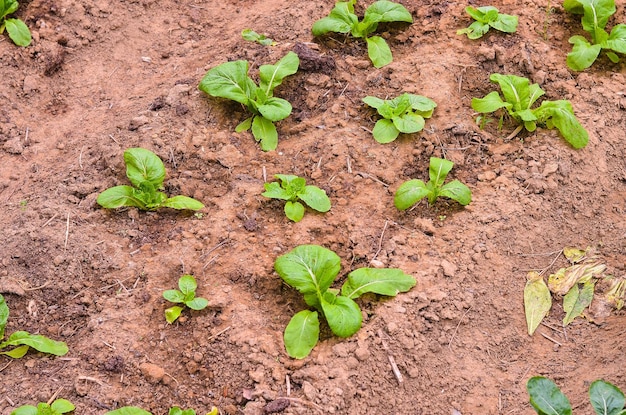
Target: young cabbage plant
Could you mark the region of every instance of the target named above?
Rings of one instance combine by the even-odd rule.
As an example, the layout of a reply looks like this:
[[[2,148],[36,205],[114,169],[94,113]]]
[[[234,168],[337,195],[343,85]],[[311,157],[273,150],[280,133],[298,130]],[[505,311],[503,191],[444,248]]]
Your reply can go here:
[[[19,8],[19,3],[15,0],[0,0],[0,35],[6,30],[10,38],[16,45],[26,47],[32,42],[31,34],[27,26],[22,20],[15,18],[8,18],[7,16],[15,12]]]
[[[600,54],[604,50],[608,58],[614,63],[620,62],[617,53],[626,54],[626,24],[619,24],[614,26],[609,34],[605,29],[609,19],[616,11],[614,0],[565,0],[563,4],[564,9],[569,12],[583,15],[581,22],[584,30],[590,34],[591,43],[583,36],[577,35],[573,36],[568,40],[574,47],[568,55],[566,61],[569,68],[576,71],[581,71],[591,66]]]
[[[416,179],[407,181],[400,185],[395,194],[394,199],[395,206],[400,210],[405,210],[409,208],[425,197],[427,197],[430,205],[434,204],[438,197],[446,197],[454,200],[464,206],[471,202],[471,190],[464,184],[457,180],[444,184],[446,177],[454,165],[451,161],[434,157],[430,157],[429,176],[430,180],[426,183],[421,180]]]
[[[419,132],[424,128],[425,122],[425,118],[429,118],[432,116],[436,103],[430,99],[423,96],[405,93],[391,100],[384,100],[369,95],[361,100],[371,107],[375,108],[383,118],[377,121],[372,132],[375,140],[380,143],[388,143],[394,141],[401,132],[407,134]]]
[[[245,106],[252,116],[246,119],[235,128],[236,133],[251,130],[253,135],[263,151],[275,150],[278,143],[278,136],[276,128],[273,123],[284,119],[291,115],[292,105],[284,99],[273,96],[274,89],[281,84],[286,77],[297,72],[299,65],[299,58],[295,53],[290,51],[274,65],[262,65],[259,69],[260,82],[258,86],[248,75],[248,62],[243,60],[224,63],[208,71],[201,81],[198,88],[209,95],[233,100]]]
[[[511,136],[515,135],[524,128],[532,133],[539,126],[544,126],[549,129],[557,128],[564,139],[573,147],[577,149],[585,147],[588,142],[588,133],[575,116],[571,102],[566,100],[548,101],[543,101],[539,107],[531,108],[538,98],[546,93],[536,84],[531,84],[527,78],[520,77],[513,75],[504,75],[495,73],[490,76],[491,81],[499,84],[504,100],[496,90],[481,98],[472,98],[471,107],[477,112],[483,114],[492,113],[504,107],[509,114],[519,125]]]
[[[183,275],[178,282],[179,290],[167,290],[163,292],[163,297],[167,300],[173,303],[180,303],[194,310],[202,310],[208,306],[208,300],[201,297],[196,297],[197,281],[192,275]],[[167,322],[171,324],[177,320],[184,308],[181,306],[173,306],[165,310],[165,317]]]
[[[23,357],[31,347],[41,352],[61,356],[67,354],[68,350],[66,343],[52,340],[42,335],[31,334],[25,331],[17,331],[11,334],[6,341],[2,342],[5,332],[5,328],[7,324],[9,315],[9,309],[3,296],[0,293],[0,355],[6,355],[15,359]],[[10,346],[18,346],[8,351],[1,351]]]
[[[307,204],[310,208],[323,213],[329,211],[331,207],[331,203],[324,190],[312,185],[306,185],[306,179],[293,175],[289,175],[277,174],[274,176],[280,180],[280,185],[278,182],[264,183],[265,191],[261,195],[268,198],[284,200],[286,201],[284,209],[286,217],[295,222],[299,222],[303,217],[305,212],[305,208],[301,201]]]
[[[307,305],[313,309],[302,310],[294,315],[284,331],[284,341],[287,352],[293,358],[301,359],[308,356],[318,342],[320,329],[319,315],[324,316],[333,333],[339,337],[348,338],[360,329],[362,322],[361,310],[354,300],[366,292],[389,296],[393,296],[411,289],[416,283],[415,278],[398,269],[389,269],[361,268],[351,272],[340,290],[330,288],[340,270],[340,259],[336,253],[323,247],[315,245],[300,245],[289,252],[277,258],[274,266],[276,271],[287,284],[296,289],[302,294]]]
[[[61,415],[75,411],[75,406],[71,402],[65,399],[56,399],[51,404],[47,403],[39,403],[36,407],[32,405],[24,405],[12,411],[10,415]]]
[[[353,10],[357,0],[350,0],[346,2],[337,2],[329,15],[315,22],[312,28],[313,36],[321,36],[332,32],[350,34],[355,38],[363,39],[367,42],[368,55],[374,66],[379,68],[389,64],[393,60],[390,48],[384,39],[379,36],[370,36],[377,29],[379,23],[388,22],[403,22],[412,23],[413,19],[409,11],[400,4],[385,0],[376,1],[365,10],[363,20],[359,22],[358,17]]]
[[[107,189],[98,196],[97,203],[108,209],[113,209],[121,207],[136,207],[142,210],[155,210],[163,207],[177,209],[199,210],[205,207],[202,203],[192,198],[185,196],[179,196],[169,197],[161,191],[166,174],[166,170],[162,161],[157,155],[147,149],[139,148],[130,148],[125,151],[123,155],[127,170],[126,174],[133,186],[121,185]]]
[[[471,6],[469,6],[464,9],[475,21],[468,27],[457,31],[457,35],[466,34],[470,40],[478,39],[488,32],[492,28],[507,33],[513,33],[516,31],[518,24],[518,17],[502,13],[499,13],[498,9],[492,6],[487,6],[475,8]]]
[[[244,29],[242,32],[242,38],[248,41],[252,41],[264,46],[275,46],[276,42],[266,36],[267,35],[260,34],[251,29]]]
[[[544,377],[537,376],[529,379],[526,385],[532,407],[540,415],[572,415],[572,407],[568,399],[553,381]],[[597,380],[592,382],[589,388],[589,398],[592,407],[596,415],[626,415],[625,402],[625,398],[623,392],[618,388],[612,384],[603,380]]]

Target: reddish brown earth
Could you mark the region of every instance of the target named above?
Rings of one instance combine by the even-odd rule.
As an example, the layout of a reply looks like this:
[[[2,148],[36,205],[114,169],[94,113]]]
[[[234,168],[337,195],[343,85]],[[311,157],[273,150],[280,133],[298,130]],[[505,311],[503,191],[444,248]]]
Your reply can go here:
[[[462,3],[402,0],[416,22],[383,28],[394,55],[393,64],[376,70],[367,61],[364,45],[338,35],[325,40],[311,38],[310,27],[332,9],[332,1],[230,0],[220,2],[153,0],[107,2],[33,0],[21,4],[18,14],[33,30],[35,40],[29,48],[16,48],[4,34],[0,41],[0,230],[0,288],[11,310],[7,333],[22,329],[67,342],[70,352],[62,358],[32,353],[19,360],[0,357],[0,413],[57,396],[74,402],[77,414],[100,414],[123,405],[135,405],[162,415],[174,404],[207,413],[214,404],[224,414],[262,414],[266,403],[288,396],[287,414],[532,414],[524,384],[530,376],[543,374],[558,382],[579,414],[591,414],[586,391],[590,382],[600,377],[626,389],[624,363],[625,311],[594,322],[580,318],[563,330],[560,302],[534,336],[527,336],[522,294],[528,270],[552,272],[566,263],[558,254],[564,246],[597,246],[612,275],[626,273],[626,88],[624,63],[613,64],[604,57],[585,73],[572,73],[565,65],[569,36],[581,33],[579,18],[567,15],[557,3],[549,14],[544,1],[493,1],[501,11],[521,17],[517,34],[491,33],[475,42],[454,33],[470,23]],[[342,275],[375,259],[417,277],[414,289],[393,299],[369,297],[359,301],[365,316],[363,328],[349,340],[332,337],[326,329],[311,356],[299,362],[286,356],[281,335],[292,314],[305,306],[300,295],[283,284],[272,268],[275,257],[308,242],[335,250],[343,260]],[[196,88],[205,71],[228,60],[247,59],[253,68],[276,61],[299,42],[310,42],[337,67],[301,70],[275,91],[294,105],[293,115],[279,124],[279,144],[276,152],[262,153],[249,133],[233,132],[246,115],[238,105],[206,96]],[[503,140],[515,126],[477,128],[469,101],[495,89],[488,76],[495,72],[525,76],[542,85],[548,99],[569,99],[591,138],[587,148],[573,150],[555,131],[542,130]],[[126,182],[122,152],[138,145],[152,150],[165,160],[167,193],[190,195],[206,203],[201,215],[164,210],[154,213],[103,210],[94,203],[99,191]],[[360,101],[365,96],[392,97],[404,92],[426,95],[439,104],[424,131],[381,146],[370,135],[376,115]],[[399,213],[392,204],[395,188],[410,178],[426,179],[429,156],[446,157],[456,163],[451,176],[470,185],[474,200],[466,209],[445,200]],[[308,211],[301,223],[285,219],[280,203],[262,198],[263,181],[277,173],[297,174],[327,191],[334,205],[327,215]],[[199,294],[211,300],[208,310],[188,313],[175,325],[166,324],[163,313],[168,304],[160,295],[187,272],[198,277]],[[239,34],[246,27],[268,35],[279,43],[272,48],[244,41]],[[609,25],[626,21],[623,3]],[[400,384],[390,368],[390,355],[403,375]]]

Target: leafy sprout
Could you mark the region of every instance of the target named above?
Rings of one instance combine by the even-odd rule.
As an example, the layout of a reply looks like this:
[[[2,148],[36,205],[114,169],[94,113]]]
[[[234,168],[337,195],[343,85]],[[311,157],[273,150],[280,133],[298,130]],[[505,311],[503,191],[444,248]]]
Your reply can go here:
[[[10,38],[16,45],[25,47],[30,45],[32,39],[30,31],[26,25],[22,20],[15,18],[8,18],[7,16],[16,12],[20,4],[15,0],[0,0],[0,35],[6,30]]]
[[[208,306],[208,300],[201,297],[196,297],[197,281],[192,275],[183,275],[178,282],[179,290],[167,290],[163,292],[163,297],[170,302],[182,304],[194,310],[202,310]],[[166,321],[171,324],[177,320],[184,308],[180,306],[173,306],[165,310]]]
[[[274,176],[280,180],[280,185],[278,182],[264,183],[265,191],[261,195],[268,198],[284,200],[286,201],[284,209],[286,217],[295,222],[299,222],[303,217],[305,212],[305,208],[301,201],[316,211],[323,213],[329,211],[331,207],[331,203],[325,191],[316,186],[310,185],[306,185],[306,179],[293,175],[289,175],[277,174]]]
[[[499,13],[498,9],[492,6],[485,6],[476,8],[469,6],[464,9],[475,21],[468,28],[462,29],[457,31],[457,35],[466,34],[468,38],[473,40],[481,37],[488,32],[491,28],[508,33],[513,33],[516,31],[518,23],[518,17],[502,13]]]

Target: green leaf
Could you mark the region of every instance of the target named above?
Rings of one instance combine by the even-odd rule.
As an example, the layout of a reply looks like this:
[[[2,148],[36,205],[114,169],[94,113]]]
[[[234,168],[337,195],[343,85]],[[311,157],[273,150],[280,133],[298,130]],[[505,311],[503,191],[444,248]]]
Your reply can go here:
[[[100,194],[96,200],[98,204],[107,209],[113,209],[125,206],[132,207],[137,207],[145,211],[146,207],[145,203],[136,197],[135,189],[129,186],[123,185],[121,186],[117,186],[107,189]]]
[[[369,268],[361,268],[354,271],[349,274],[347,280],[342,287],[341,292],[343,296],[353,299],[357,298],[363,294],[369,292],[389,296],[394,296],[401,292],[409,291],[412,287],[416,285],[416,281],[414,277],[405,273],[399,269],[395,269],[385,268],[381,269]]]
[[[423,117],[419,115],[410,113],[400,116],[392,117],[393,124],[398,131],[402,133],[413,133],[421,131],[424,127],[425,121]]]
[[[305,211],[305,207],[299,202],[287,201],[284,207],[284,210],[286,217],[294,222],[298,222],[301,221],[304,215]]]
[[[497,91],[493,91],[487,95],[483,98],[472,98],[471,102],[471,106],[476,112],[483,113],[489,113],[494,112],[501,108],[511,108],[513,104],[503,101]]]
[[[384,144],[389,143],[395,140],[398,136],[400,132],[394,124],[392,120],[386,119],[379,119],[376,123],[372,131],[374,139],[378,142]]]
[[[235,131],[236,132],[238,133],[246,131],[250,129],[252,124],[252,121],[253,117],[249,117],[236,126]]]
[[[422,180],[410,180],[403,183],[397,190],[394,196],[394,203],[397,209],[402,210],[408,209],[420,200],[428,195],[430,191]]]
[[[184,275],[179,278],[178,285],[180,290],[182,294],[186,297],[190,294],[195,294],[197,287],[197,283],[195,278],[191,275]]]
[[[6,0],[2,1],[0,0],[0,6],[5,5],[2,7],[0,7],[0,18],[13,13],[18,9],[19,5],[19,3],[15,0]]]
[[[594,32],[598,29],[604,29],[609,19],[616,11],[614,0],[577,0],[582,4],[584,12],[582,20],[583,29],[594,36]]]
[[[256,96],[257,85],[247,76],[248,68],[248,62],[243,60],[224,63],[208,71],[201,81],[198,88],[209,95],[216,97],[220,97],[230,99],[245,105]]]
[[[468,15],[477,21],[483,23],[488,23],[490,20],[490,16],[496,17],[498,13],[498,9],[492,6],[484,6],[476,8],[472,7],[473,6],[469,6],[464,9]]]
[[[554,382],[544,377],[537,376],[529,379],[526,386],[530,397],[530,403],[540,415],[572,415],[572,410],[571,405],[568,399],[560,390]]]
[[[176,303],[183,303],[185,300],[185,296],[181,291],[177,290],[165,290],[162,295],[165,299],[171,302]]]
[[[124,160],[127,168],[126,172],[127,176],[133,185],[138,188],[146,181],[153,185],[156,190],[161,187],[166,175],[165,168],[161,159],[155,153],[143,148],[129,148],[124,153]]]
[[[500,31],[507,33],[515,33],[518,25],[518,16],[512,16],[507,14],[499,13],[495,21],[490,22],[489,25],[494,28]]]
[[[319,212],[326,212],[330,210],[331,206],[330,200],[326,194],[325,191],[315,186],[309,185],[304,188],[302,192],[298,193],[298,197],[306,203],[310,207],[315,210]]]
[[[400,4],[385,0],[380,0],[375,2],[367,8],[364,14],[363,23],[368,25],[372,23],[387,22],[405,22],[412,23],[413,21],[411,14],[405,7]]]
[[[131,406],[126,406],[106,413],[103,415],[152,415],[151,413],[140,408]]]
[[[512,108],[513,112],[529,109],[531,105],[531,92],[534,92],[533,97],[534,99],[538,98],[537,93],[543,94],[543,91],[537,90],[538,86],[531,88],[529,84],[529,80],[526,78],[513,75],[504,75],[495,73],[490,76],[490,80],[499,84],[506,101],[512,104]]]
[[[264,35],[258,33],[250,29],[244,29],[242,32],[242,37],[244,40],[256,42],[264,46],[275,46],[276,42]]]
[[[31,34],[28,28],[24,22],[18,19],[6,19],[4,23],[9,36],[13,41],[16,45],[24,47],[28,46],[32,41]]]
[[[258,109],[262,116],[273,122],[279,121],[286,118],[291,114],[292,108],[291,104],[287,101],[281,98],[271,97],[266,101],[264,105],[259,106]]]
[[[382,107],[385,103],[385,101],[379,98],[372,96],[366,96],[366,97],[362,99],[362,101],[371,107],[378,109],[378,108]]]
[[[624,409],[625,401],[624,394],[617,387],[610,383],[602,380],[595,380],[590,386],[589,393],[591,404],[597,415],[620,415]]]
[[[195,211],[204,208],[204,204],[203,204],[195,199],[185,196],[180,195],[168,198],[161,204],[161,207],[165,207],[180,210],[193,210]]]
[[[443,184],[448,174],[453,167],[454,163],[448,160],[435,157],[431,157],[429,167],[429,176],[430,180],[436,188],[440,188]]]
[[[577,0],[564,0],[563,4],[563,8],[567,11],[574,14],[583,14],[584,10],[582,4]]]
[[[61,356],[65,355],[68,351],[67,343],[52,340],[42,335],[34,335],[24,331],[16,331],[9,337],[7,341],[0,344],[0,349],[8,346],[23,345],[27,345],[41,352]]]
[[[51,409],[56,412],[60,414],[62,414],[70,412],[74,410],[75,406],[69,401],[65,399],[56,399],[51,405]]]
[[[563,297],[563,309],[566,313],[566,314],[563,320],[563,326],[570,324],[576,317],[581,316],[585,308],[586,308],[591,304],[594,294],[595,282],[590,280],[583,285],[582,289],[579,290],[578,284],[574,285],[567,294]]]
[[[454,180],[442,186],[439,192],[439,196],[447,197],[458,202],[460,204],[464,206],[468,205],[471,201],[471,190],[464,184],[458,180]]]
[[[489,31],[490,26],[486,23],[480,22],[481,21],[476,21],[472,23],[466,28],[457,30],[456,34],[461,35],[466,34],[470,40],[475,40],[480,38]]]
[[[10,415],[38,415],[38,410],[35,406],[29,405],[24,405],[19,407],[12,411]]]
[[[170,324],[174,323],[179,317],[182,312],[184,308],[180,306],[172,306],[174,307],[167,308],[165,311],[165,315],[166,321]]]
[[[619,24],[614,26],[607,41],[601,46],[606,49],[611,49],[616,52],[626,54],[626,24]]]
[[[565,100],[558,100],[556,101],[546,101],[542,102],[541,106],[534,111],[540,122],[545,123],[548,128],[557,128],[565,140],[576,149],[584,148],[588,142],[588,134],[584,127],[579,122],[575,116],[573,108],[570,102]]]
[[[600,44],[593,45],[588,42],[584,37],[576,35],[578,36],[573,36],[569,39],[569,43],[573,44],[573,50],[567,55],[566,62],[568,67],[573,70],[577,71],[581,71],[591,66],[600,54],[602,48]]]
[[[24,356],[28,351],[30,347],[27,345],[23,345],[15,348],[11,350],[4,352],[0,352],[0,354],[6,355],[12,358],[17,359],[18,359]]]
[[[356,303],[350,298],[342,296],[337,296],[328,290],[323,296],[321,303],[324,315],[333,333],[340,337],[346,338],[354,334],[360,329],[362,321],[362,317],[360,309]]]
[[[373,36],[366,39],[368,51],[368,55],[373,64],[376,68],[380,68],[391,63],[393,59],[392,58],[391,50],[386,42],[382,37],[377,36]]]
[[[297,72],[299,65],[299,59],[297,54],[291,51],[290,51],[280,60],[274,65],[262,65],[259,69],[260,84],[259,85],[260,89],[264,91],[267,97],[271,97],[274,89],[281,84],[284,78]],[[289,108],[289,112],[291,112],[291,108]]]
[[[264,187],[266,191],[262,193],[262,196],[275,199],[288,200],[292,199],[293,195],[285,189],[284,190],[278,182],[272,182],[270,183],[264,183]]]
[[[424,96],[405,93],[404,95],[407,97],[410,107],[414,110],[418,111],[421,116],[425,118],[429,118],[432,114],[433,110],[437,107],[437,104],[432,100]]]
[[[0,340],[4,339],[4,334],[5,328],[7,324],[9,315],[9,309],[3,296],[0,293]]]
[[[303,310],[294,315],[287,326],[284,332],[284,341],[287,352],[291,358],[302,359],[308,356],[317,343],[319,338],[319,321],[317,311]]]
[[[312,27],[312,34],[315,36],[320,36],[331,32],[342,33],[349,33],[358,22],[358,18],[354,13],[350,3],[346,2],[338,2],[329,14],[328,16],[316,21]]]
[[[267,119],[262,116],[255,116],[252,123],[252,131],[253,135],[257,141],[260,141],[260,146],[263,151],[272,151],[276,149],[278,142],[278,137],[276,128],[271,121]]]
[[[201,297],[197,297],[189,301],[185,301],[185,305],[190,308],[197,311],[202,310],[207,307],[209,303],[207,299]]]
[[[274,265],[275,270],[286,283],[295,288],[302,294],[313,293],[322,293],[328,289],[339,272],[341,261],[337,254],[330,250],[317,245],[300,245],[289,252],[277,258]]]
[[[528,335],[532,335],[551,308],[552,302],[551,294],[543,278],[536,272],[530,272],[527,277],[527,281],[524,290],[524,305],[528,331]]]

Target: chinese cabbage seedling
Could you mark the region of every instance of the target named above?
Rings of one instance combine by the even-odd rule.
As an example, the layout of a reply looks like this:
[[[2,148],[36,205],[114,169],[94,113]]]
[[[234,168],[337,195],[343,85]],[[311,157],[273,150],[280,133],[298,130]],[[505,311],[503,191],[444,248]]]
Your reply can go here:
[[[56,399],[51,404],[47,403],[39,403],[36,407],[32,405],[24,405],[12,411],[10,415],[60,415],[75,411],[75,406],[71,402],[65,399]]]
[[[256,32],[251,29],[244,29],[242,32],[242,38],[248,41],[252,41],[264,46],[272,46],[276,45],[276,42],[264,35]]]
[[[415,133],[420,131],[424,128],[425,122],[425,118],[429,118],[432,116],[436,103],[430,99],[423,96],[405,93],[391,100],[383,100],[377,97],[369,96],[362,99],[364,103],[376,109],[383,118],[377,121],[372,132],[376,141],[380,143],[388,143],[394,141],[400,133]]]
[[[421,180],[416,179],[407,181],[400,185],[395,194],[394,199],[395,206],[400,210],[406,210],[425,197],[427,197],[430,205],[434,204],[438,197],[446,197],[454,200],[464,206],[471,202],[471,190],[464,184],[457,180],[444,184],[446,177],[454,165],[451,161],[434,157],[430,157],[429,180],[426,184]]]
[[[490,28],[493,28],[500,31],[508,33],[513,33],[516,31],[518,23],[518,17],[509,15],[507,14],[499,13],[498,9],[492,6],[485,6],[476,8],[469,6],[464,9],[475,21],[469,27],[457,31],[457,35],[466,34],[468,38],[473,40],[481,37],[488,32]]]
[[[356,38],[364,39],[367,43],[368,55],[374,66],[379,68],[393,62],[391,51],[385,40],[379,36],[370,36],[377,29],[379,23],[388,22],[403,22],[412,23],[413,19],[409,11],[400,4],[385,0],[376,1],[365,10],[363,20],[359,22],[358,17],[353,10],[357,0],[350,0],[346,2],[337,2],[329,15],[315,22],[312,28],[313,36],[321,36],[331,32],[349,34]]]
[[[157,155],[147,149],[139,148],[129,148],[124,153],[124,160],[127,168],[126,173],[133,186],[122,185],[107,189],[98,196],[97,203],[105,208],[112,209],[123,207],[136,207],[142,210],[155,210],[163,207],[177,209],[199,210],[205,207],[202,203],[192,198],[185,196],[179,196],[169,197],[161,191],[166,174],[163,162]]]
[[[178,282],[179,290],[167,290],[163,292],[163,297],[170,302],[182,304],[194,310],[202,310],[208,306],[208,300],[201,297],[196,297],[197,282],[192,275],[183,275]],[[174,306],[165,310],[166,321],[171,324],[177,320],[184,308],[180,306]]]
[[[6,341],[2,342],[5,332],[5,328],[7,324],[9,315],[9,309],[3,296],[0,293],[0,355],[6,355],[12,358],[21,358],[26,354],[31,347],[41,352],[61,356],[67,354],[68,350],[66,343],[52,340],[42,335],[37,335],[31,334],[25,331],[17,331],[11,334]],[[9,346],[18,346],[10,350],[1,351]]]
[[[348,338],[360,329],[362,322],[361,310],[354,300],[363,294],[368,292],[387,296],[393,296],[411,289],[416,283],[415,278],[398,269],[389,269],[361,268],[351,272],[340,290],[330,288],[340,270],[340,258],[332,251],[318,245],[300,245],[289,252],[277,258],[274,265],[275,270],[286,283],[303,294],[305,303],[312,309],[302,310],[294,315],[284,331],[284,341],[287,352],[293,358],[301,359],[308,356],[318,342],[320,329],[319,315],[324,316],[333,333],[339,337]]]
[[[266,191],[262,193],[262,196],[269,198],[284,200],[286,201],[284,209],[286,217],[295,222],[299,222],[303,218],[305,211],[305,206],[299,201],[302,201],[311,208],[322,213],[329,211],[331,207],[331,203],[325,191],[316,186],[306,185],[305,179],[294,175],[289,175],[277,174],[274,176],[280,180],[280,184],[277,182],[265,183],[264,186]]]
[[[566,62],[569,68],[576,71],[581,71],[591,66],[603,49],[608,57],[613,63],[619,63],[619,58],[616,53],[626,54],[626,24],[619,24],[614,26],[609,34],[605,29],[609,19],[616,11],[614,0],[565,0],[563,6],[565,10],[575,14],[583,14],[581,22],[584,30],[590,34],[591,43],[585,37],[578,35],[573,36],[568,40],[573,46],[572,50],[567,56]]]
[[[284,99],[273,96],[274,89],[281,84],[284,78],[297,72],[299,65],[299,58],[295,53],[290,51],[274,65],[262,65],[259,69],[260,82],[258,86],[248,75],[248,62],[242,60],[223,63],[208,71],[201,81],[198,88],[209,95],[233,100],[245,106],[252,115],[235,127],[235,132],[242,132],[251,129],[253,135],[263,151],[275,150],[278,143],[278,136],[276,128],[273,123],[284,119],[291,115],[292,105]]]
[[[524,128],[531,132],[535,131],[538,125],[549,129],[557,128],[564,139],[576,149],[584,148],[588,142],[588,133],[576,118],[571,102],[566,100],[548,101],[543,101],[539,107],[531,108],[536,101],[546,93],[536,84],[531,84],[527,78],[520,77],[513,75],[504,75],[495,73],[490,76],[490,80],[500,85],[504,100],[496,90],[481,98],[472,98],[471,107],[478,113],[492,113],[502,108],[506,109],[508,113],[519,125],[516,132]]]
[[[19,8],[19,3],[15,0],[0,0],[0,35],[6,30],[10,38],[16,45],[25,47],[29,45],[32,39],[30,31],[26,25],[22,20],[15,18],[7,18],[7,16],[15,12]]]

